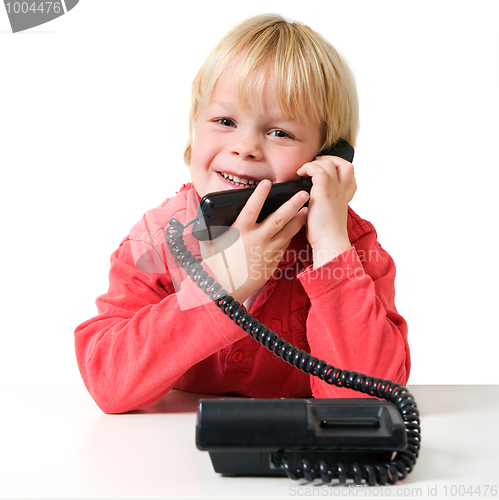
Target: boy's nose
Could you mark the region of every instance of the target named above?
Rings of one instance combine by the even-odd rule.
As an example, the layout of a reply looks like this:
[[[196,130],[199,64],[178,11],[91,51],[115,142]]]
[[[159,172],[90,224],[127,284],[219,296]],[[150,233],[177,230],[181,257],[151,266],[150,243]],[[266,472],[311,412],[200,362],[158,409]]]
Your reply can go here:
[[[241,159],[258,161],[263,158],[263,151],[260,142],[255,136],[249,135],[241,136],[233,143],[231,150],[231,155],[241,157]]]

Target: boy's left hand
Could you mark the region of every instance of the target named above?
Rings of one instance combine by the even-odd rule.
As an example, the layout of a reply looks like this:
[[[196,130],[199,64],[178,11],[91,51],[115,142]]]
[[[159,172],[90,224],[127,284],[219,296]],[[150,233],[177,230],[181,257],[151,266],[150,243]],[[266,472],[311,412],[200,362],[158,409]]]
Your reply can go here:
[[[307,238],[313,250],[314,269],[334,258],[351,247],[347,230],[348,205],[353,197],[357,187],[354,175],[354,166],[349,162],[336,156],[318,156],[311,162],[305,164],[296,171],[298,175],[311,177],[313,185],[311,189],[307,221]]]

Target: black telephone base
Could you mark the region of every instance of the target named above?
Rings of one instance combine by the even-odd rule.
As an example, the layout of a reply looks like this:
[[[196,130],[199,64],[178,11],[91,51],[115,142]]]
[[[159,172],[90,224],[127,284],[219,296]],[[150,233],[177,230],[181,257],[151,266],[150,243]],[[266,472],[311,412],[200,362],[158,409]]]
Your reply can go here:
[[[407,443],[405,425],[397,407],[391,403],[375,399],[235,399],[200,400],[196,433],[196,444],[199,449],[208,451],[215,471],[226,476],[253,475],[260,476],[286,476],[283,460],[295,471],[303,460],[313,463],[324,462],[328,464],[341,463],[345,466],[358,463],[380,463],[390,461],[394,452],[405,450]]]

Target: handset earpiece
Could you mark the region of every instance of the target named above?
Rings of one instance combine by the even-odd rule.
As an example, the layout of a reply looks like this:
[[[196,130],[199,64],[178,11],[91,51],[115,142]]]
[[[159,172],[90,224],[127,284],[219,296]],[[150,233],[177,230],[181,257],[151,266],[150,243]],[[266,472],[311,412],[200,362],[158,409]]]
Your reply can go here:
[[[322,150],[318,155],[319,156],[325,155],[336,156],[340,157],[351,163],[353,162],[354,154],[354,148],[345,140],[340,138],[338,141],[331,146]]]

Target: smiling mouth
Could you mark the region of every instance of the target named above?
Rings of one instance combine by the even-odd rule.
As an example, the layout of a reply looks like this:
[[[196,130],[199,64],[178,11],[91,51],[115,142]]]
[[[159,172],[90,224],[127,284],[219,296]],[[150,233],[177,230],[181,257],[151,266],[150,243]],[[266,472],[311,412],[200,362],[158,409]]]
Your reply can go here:
[[[241,187],[255,187],[260,181],[252,179],[241,178],[235,175],[229,174],[224,172],[220,172],[220,174],[223,178],[231,183],[236,186]]]

